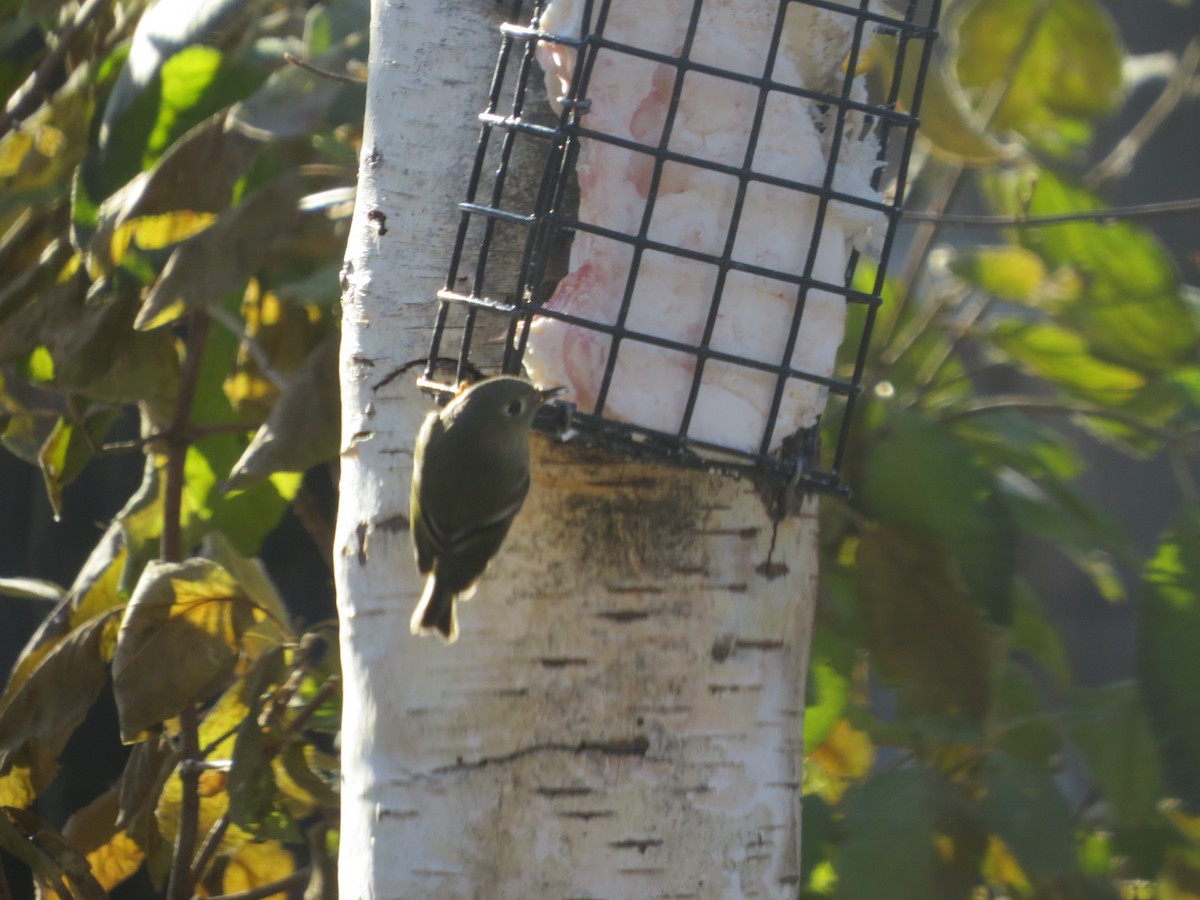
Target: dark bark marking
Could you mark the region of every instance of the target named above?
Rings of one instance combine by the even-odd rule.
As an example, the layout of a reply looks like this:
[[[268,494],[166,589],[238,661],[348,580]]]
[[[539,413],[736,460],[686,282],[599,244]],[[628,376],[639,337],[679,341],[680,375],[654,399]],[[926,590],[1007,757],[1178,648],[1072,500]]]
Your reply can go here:
[[[610,842],[609,846],[618,849],[636,849],[639,853],[644,855],[648,849],[652,847],[657,848],[663,845],[662,839],[644,839],[630,838],[619,841]]]
[[[579,657],[545,657],[538,660],[544,668],[555,669],[586,666],[590,664],[590,659]]]

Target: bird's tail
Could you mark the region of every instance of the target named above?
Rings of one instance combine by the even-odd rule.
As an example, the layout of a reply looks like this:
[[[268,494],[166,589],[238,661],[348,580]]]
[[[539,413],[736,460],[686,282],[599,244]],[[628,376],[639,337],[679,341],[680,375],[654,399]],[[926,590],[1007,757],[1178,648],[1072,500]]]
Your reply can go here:
[[[440,586],[435,573],[429,573],[421,599],[414,612],[410,621],[410,630],[413,635],[437,632],[447,645],[457,640],[458,632],[455,604],[455,595]]]

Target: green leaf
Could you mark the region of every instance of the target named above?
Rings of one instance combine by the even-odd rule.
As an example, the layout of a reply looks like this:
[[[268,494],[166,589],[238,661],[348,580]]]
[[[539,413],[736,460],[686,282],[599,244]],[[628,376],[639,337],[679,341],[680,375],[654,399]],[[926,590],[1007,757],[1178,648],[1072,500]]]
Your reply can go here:
[[[134,52],[111,95],[97,144],[89,153],[82,170],[84,187],[91,202],[99,204],[157,160],[171,144],[205,119],[255,90],[265,77],[257,67],[235,62],[213,47],[193,46],[184,48],[161,64],[160,68],[148,75],[143,85],[135,86],[126,76],[134,62],[139,44],[135,37]]]
[[[261,145],[235,130],[226,129],[226,115],[217,114],[202,122],[173,144],[150,170],[139,174],[101,204],[97,214],[96,232],[89,241],[90,250],[109,261],[117,255],[112,244],[115,233],[126,223],[179,212],[219,213],[229,205],[236,181],[250,164]],[[197,171],[204,171],[204,178],[193,177]]]
[[[991,122],[992,129],[1015,129],[1043,151],[1059,156],[1074,155],[1091,139],[1091,122],[1113,111],[1121,98],[1121,66],[1124,54],[1114,25],[1101,5],[1092,0],[974,0],[951,35],[955,43],[956,71],[961,85],[985,103],[1002,84],[1004,97]]]
[[[73,729],[79,723],[104,684],[106,656],[103,646],[109,621],[113,618],[114,611],[108,611],[77,627],[40,657],[29,670],[18,669],[0,697],[0,752],[8,752],[31,740],[48,740]]]
[[[977,287],[998,298],[1020,302],[1029,302],[1034,299],[1048,274],[1046,265],[1040,256],[1032,251],[1016,245],[996,245],[957,250],[951,257],[947,265],[950,271]]]
[[[1049,767],[1062,748],[1059,723],[1048,714],[1041,690],[1028,670],[1011,660],[1007,660],[1001,666],[994,680],[993,703],[989,716],[988,729],[993,747],[1018,759],[1025,760],[1043,767]]]
[[[993,333],[993,342],[1036,375],[1062,387],[1077,395],[1107,406],[1117,406],[1127,402],[1148,383],[1146,376],[1135,370],[1105,361],[1093,355],[1084,337],[1072,329],[1049,323],[1024,323],[1009,321],[998,323]]]
[[[131,598],[122,621],[113,662],[113,680],[123,741],[139,741],[148,729],[177,714],[186,704],[201,701],[222,689],[232,676],[242,633],[253,621],[253,606],[227,572],[208,560],[195,559],[182,563],[153,562],[146,567]]]
[[[275,808],[275,784],[271,764],[271,754],[265,749],[262,729],[253,717],[248,717],[239,731],[227,785],[230,800],[229,813],[231,821],[239,827],[256,835]]]
[[[1170,788],[1189,804],[1200,805],[1200,689],[1200,597],[1200,510],[1193,506],[1182,515],[1177,525],[1163,535],[1155,556],[1147,565],[1143,575],[1147,590],[1140,611],[1141,626],[1138,645],[1138,670],[1147,711],[1159,742]]]
[[[861,504],[868,513],[882,521],[909,526],[942,543],[953,556],[975,602],[985,611],[992,622],[1006,625],[1011,618],[1012,584],[1016,536],[1008,509],[999,495],[993,475],[975,460],[969,446],[943,425],[932,423],[908,413],[897,413],[890,419],[890,427],[871,448],[861,483]]]
[[[187,311],[215,304],[232,291],[241,291],[262,260],[273,236],[285,231],[295,213],[298,185],[293,175],[283,175],[257,190],[238,205],[222,214],[212,226],[184,242],[174,251],[161,276],[146,298],[133,326],[141,330],[150,330],[173,322]]]
[[[1058,431],[1033,421],[1027,416],[1012,410],[997,407],[953,420],[954,432],[968,442],[974,451],[994,469],[1011,468],[1032,479],[1047,477],[1063,480],[1073,479],[1083,471],[1084,465],[1079,449]]]
[[[1024,870],[1032,876],[1055,876],[1069,874],[1078,868],[1071,811],[1051,775],[1044,767],[1012,758],[1000,753],[991,753],[982,768],[986,793],[980,805],[982,814],[989,829],[1004,841]]]
[[[278,471],[303,472],[315,465],[331,460],[338,454],[340,435],[340,399],[337,372],[340,336],[334,332],[311,352],[301,367],[293,374],[251,443],[239,459],[222,487],[226,491],[245,488]]]
[[[935,50],[926,75],[920,100],[920,129],[917,137],[928,144],[934,156],[967,166],[983,166],[997,163],[1012,156],[1020,148],[1003,144],[996,133],[988,129],[984,120],[970,106],[961,88],[948,68],[946,58]],[[889,96],[896,62],[897,42],[895,38],[876,33],[863,60],[882,83],[877,102]],[[910,112],[914,104],[919,69],[910,55],[906,58],[896,105]]]
[[[838,875],[837,896],[840,900],[948,900],[964,896],[976,882],[986,839],[971,809],[937,774],[910,768],[881,775],[846,793],[843,828],[847,836],[834,858]]]
[[[74,481],[92,458],[92,444],[83,434],[84,429],[89,431],[96,446],[102,441],[117,416],[115,411],[108,409],[100,409],[84,417],[82,424],[66,418],[59,418],[39,453],[39,461],[55,520],[60,519],[62,508],[62,489]]]
[[[172,748],[165,734],[156,738],[133,745],[119,784],[118,822],[149,858],[160,855],[165,841],[158,827],[155,810],[164,787],[179,761],[179,751]]]
[[[299,487],[303,476],[298,474],[278,474],[244,491],[232,494],[222,494],[218,488],[245,449],[245,439],[235,434],[219,434],[200,439],[189,448],[185,463],[186,505],[203,516],[205,530],[219,529],[241,555],[249,557],[257,554],[264,538],[276,527]],[[234,363],[238,348],[238,338],[225,329],[213,329],[206,344],[193,411],[193,422],[198,426],[234,423],[237,419],[224,388],[224,382]]]
[[[983,715],[989,703],[989,646],[981,614],[967,595],[957,571],[945,551],[927,538],[900,526],[880,526],[863,535],[857,552],[858,596],[867,635],[868,648],[887,673],[900,680],[906,694],[922,712],[957,714],[977,719]]]
[[[806,753],[819,746],[826,740],[839,720],[843,717],[849,696],[849,681],[829,665],[814,661],[809,670],[809,685],[816,697],[816,702],[806,706],[804,716],[804,749]]]
[[[348,86],[297,66],[286,66],[275,71],[263,86],[230,110],[230,124],[260,140],[283,140],[310,135],[325,123],[330,107]],[[309,61],[323,71],[340,72],[352,56],[353,46],[343,44]]]
[[[116,611],[108,611],[76,628],[41,655],[33,665],[18,667],[0,699],[0,772],[6,772],[11,765],[41,760],[45,762],[58,756],[69,737],[83,720],[105,684],[107,651],[104,645],[112,639],[110,625]],[[44,788],[47,782],[35,777],[30,786],[36,792]]]
[[[1021,244],[1042,256],[1050,267],[1077,270],[1082,288],[1077,297],[1058,311],[1062,324],[1078,331],[1090,353],[1113,364],[1148,373],[1169,371],[1183,364],[1193,363],[1200,336],[1195,314],[1185,301],[1176,266],[1168,250],[1148,231],[1128,222],[1102,223],[1083,221],[1019,230]],[[1062,179],[1047,170],[1011,170],[982,179],[982,184],[992,205],[1002,214],[1040,216],[1105,210],[1107,206],[1097,196]]]
[[[1049,541],[1086,575],[1100,594],[1112,603],[1126,599],[1127,591],[1116,566],[1116,560],[1131,562],[1137,557],[1128,538],[1120,532],[1119,526],[1094,509],[1067,484],[1049,483],[1050,490],[1042,491],[1040,486],[1026,485],[1027,490],[1013,489],[1005,492],[1005,500],[1022,532]]]
[[[131,327],[137,304],[137,294],[132,291],[111,292],[93,290],[91,299],[77,293],[61,299],[41,323],[39,336],[53,357],[54,370],[50,385],[53,389],[116,403],[142,403],[153,420],[164,427],[173,412],[178,388],[178,358],[173,338],[167,334],[150,335],[137,333]]]
[[[260,560],[246,557],[240,554],[224,534],[217,530],[205,536],[203,555],[220,565],[233,576],[251,602],[278,626],[285,629],[290,626],[290,617],[285,603],[272,581],[265,567]]]
[[[1019,580],[1015,592],[1016,601],[1011,636],[1011,646],[1013,651],[1027,654],[1041,666],[1054,680],[1057,687],[1064,688],[1070,683],[1071,677],[1069,665],[1064,647],[1058,631],[1047,618],[1040,602],[1026,582]]]
[[[1091,774],[1100,785],[1120,824],[1127,827],[1149,824],[1156,815],[1157,804],[1164,795],[1161,766],[1156,745],[1143,708],[1137,685],[1132,682],[1124,682],[1097,689],[1077,691],[1069,701],[1065,719],[1072,741],[1084,754]]]

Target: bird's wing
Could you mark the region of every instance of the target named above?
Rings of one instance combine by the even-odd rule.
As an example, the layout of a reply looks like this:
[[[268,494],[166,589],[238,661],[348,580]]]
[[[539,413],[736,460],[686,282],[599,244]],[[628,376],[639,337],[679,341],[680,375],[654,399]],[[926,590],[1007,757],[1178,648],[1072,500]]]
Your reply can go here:
[[[423,575],[432,569],[437,551],[437,542],[428,527],[419,502],[423,475],[421,466],[414,465],[410,493],[410,514],[409,518],[411,533],[418,569]],[[414,464],[424,459],[426,449],[432,436],[435,440],[445,430],[436,412],[428,414],[419,432],[414,451]]]
[[[429,541],[432,552],[438,555],[459,552],[463,546],[494,532],[500,525],[499,538],[495,543],[497,548],[522,505],[528,490],[529,478],[527,474],[509,503],[485,518],[466,526],[456,527],[443,526],[432,517],[423,515],[417,517],[425,536]]]

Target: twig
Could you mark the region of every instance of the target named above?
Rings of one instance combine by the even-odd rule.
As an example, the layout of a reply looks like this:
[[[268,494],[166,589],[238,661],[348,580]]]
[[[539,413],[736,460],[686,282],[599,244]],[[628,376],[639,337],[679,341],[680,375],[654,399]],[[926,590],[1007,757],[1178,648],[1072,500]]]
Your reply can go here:
[[[310,72],[320,77],[342,83],[361,86],[366,84],[366,80],[361,78],[342,73],[336,73],[320,68],[289,53],[285,53],[284,58],[291,64],[297,67]]]
[[[199,883],[203,877],[208,866],[220,845],[231,821],[227,810],[214,824],[208,833],[191,869],[190,879],[193,886]]]
[[[182,527],[180,522],[184,484],[184,468],[189,441],[187,430],[200,374],[202,357],[211,321],[205,312],[198,310],[191,315],[181,369],[181,378],[173,420],[164,437],[167,458],[165,484],[163,494],[163,524],[160,545],[160,557],[167,562],[179,562],[182,558]],[[169,894],[167,900],[182,900]]]
[[[947,224],[944,219],[928,220],[919,227],[907,253],[901,279],[902,288],[899,296],[897,312],[891,317],[892,324],[879,344],[885,348],[889,345],[895,330],[903,318],[903,311],[912,298],[914,288],[922,272],[929,249],[941,225]],[[1039,0],[1026,25],[1017,50],[1009,60],[1003,75],[997,82],[997,88],[988,99],[980,113],[983,129],[990,126],[1011,90],[1015,76],[1028,55],[1034,37],[1050,8],[1050,0]],[[951,166],[938,186],[938,194],[929,205],[942,210],[950,204],[961,183],[965,168],[962,164]],[[917,221],[916,214],[905,213],[911,220]]]
[[[288,876],[273,882],[240,892],[209,897],[208,900],[260,900],[305,884],[310,876],[310,870],[307,866]]]
[[[260,371],[276,388],[283,390],[288,382],[287,377],[274,368],[268,354],[259,342],[246,331],[242,319],[218,305],[214,305],[208,312],[212,318],[236,336],[244,344]]]
[[[32,114],[33,110],[28,108],[34,101],[40,102],[47,91],[49,83],[59,65],[65,57],[75,39],[105,4],[108,0],[87,0],[76,13],[73,21],[39,65],[11,96],[0,114],[0,137],[6,135],[16,123]]]
[[[1036,227],[1083,221],[1107,223],[1122,220],[1178,215],[1200,212],[1200,197],[1136,205],[1041,216],[1019,215],[1015,216],[951,214],[928,211],[905,212],[902,221],[907,221],[966,227],[999,228],[1018,227]]]
[[[1095,166],[1085,177],[1084,182],[1090,186],[1128,174],[1135,157],[1183,99],[1200,65],[1200,38],[1194,37],[1184,50],[1169,81],[1145,114],[1117,143],[1106,157]]]
[[[157,432],[141,438],[106,443],[100,446],[96,455],[101,456],[116,455],[139,451],[149,444],[170,440],[170,431]],[[254,426],[249,424],[233,422],[190,427],[185,429],[180,436],[190,443],[201,438],[221,434],[245,434],[254,430]]]
[[[1066,404],[1056,400],[1023,395],[993,395],[982,398],[939,415],[939,421],[946,423],[1003,410],[1026,412],[1041,412],[1051,414],[1088,417],[1108,420],[1174,445],[1192,446],[1197,443],[1194,435],[1147,424],[1134,415],[1097,406],[1083,406]]]
[[[950,330],[950,339],[935,356],[927,360],[915,377],[915,384],[923,390],[931,384],[966,337],[973,326],[991,305],[991,297],[984,296],[975,299],[960,315]]]
[[[316,712],[322,703],[332,695],[340,685],[341,681],[340,677],[336,675],[331,675],[320,688],[305,704],[294,718],[287,724],[285,731],[293,734],[301,732]]]
[[[195,845],[200,808],[199,786],[200,772],[196,768],[180,765],[181,797],[178,826],[167,892],[167,900],[190,900],[194,887],[191,864]],[[198,743],[198,716],[195,706],[189,701],[180,713],[181,742],[181,761],[200,759],[200,749]]]

